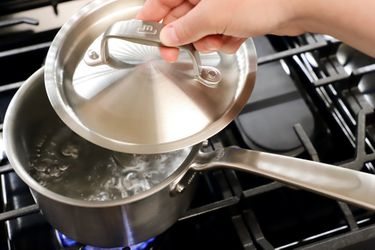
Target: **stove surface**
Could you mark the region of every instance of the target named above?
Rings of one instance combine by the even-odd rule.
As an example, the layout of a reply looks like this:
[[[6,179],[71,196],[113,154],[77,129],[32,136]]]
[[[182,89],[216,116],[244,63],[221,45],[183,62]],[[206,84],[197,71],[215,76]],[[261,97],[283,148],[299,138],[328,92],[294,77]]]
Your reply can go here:
[[[213,149],[232,145],[328,163],[374,174],[375,142],[374,110],[375,60],[351,48],[331,37],[317,34],[306,34],[296,37],[281,37],[271,36],[255,38],[259,67],[255,89],[246,106],[236,120],[208,142]],[[198,188],[188,211],[168,230],[145,243],[120,249],[305,249],[375,249],[375,220],[374,212],[291,187],[274,181],[249,174],[226,169],[207,172],[198,177]],[[57,1],[8,1],[0,3],[0,110],[0,123],[2,124],[7,107],[13,95],[26,79],[42,65],[53,37],[66,19],[88,1],[60,1],[56,8]],[[62,235],[49,225],[40,213],[27,187],[12,170],[2,150],[0,162],[1,203],[0,224],[0,249],[100,249],[93,246],[85,246]]]

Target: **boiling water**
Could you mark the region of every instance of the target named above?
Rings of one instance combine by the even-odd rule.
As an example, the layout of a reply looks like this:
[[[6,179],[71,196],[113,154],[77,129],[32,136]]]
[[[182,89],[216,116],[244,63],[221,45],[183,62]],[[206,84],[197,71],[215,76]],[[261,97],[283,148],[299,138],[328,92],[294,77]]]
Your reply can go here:
[[[66,127],[62,127],[58,131],[54,131],[53,134],[46,133],[36,144],[35,151],[30,160],[30,175],[43,186],[55,192],[68,197],[86,200],[97,201],[113,200],[128,197],[147,190],[160,183],[173,173],[182,163],[190,152],[191,148],[181,150],[165,154],[151,155],[142,155],[126,154],[115,152],[101,148],[90,143],[76,135]]]

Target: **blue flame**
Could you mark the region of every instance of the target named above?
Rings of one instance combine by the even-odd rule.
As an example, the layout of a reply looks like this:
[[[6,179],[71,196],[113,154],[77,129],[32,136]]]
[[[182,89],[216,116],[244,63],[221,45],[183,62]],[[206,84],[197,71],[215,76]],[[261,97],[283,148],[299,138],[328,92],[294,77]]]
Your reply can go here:
[[[70,247],[78,245],[78,242],[69,238],[65,235],[60,232],[57,232],[57,234],[60,240],[63,247]],[[132,250],[145,250],[149,245],[151,243],[156,239],[154,238],[152,238],[146,241],[129,247]],[[116,248],[103,248],[91,246],[87,245],[82,248],[82,250],[122,250],[123,248],[124,247]]]
[[[81,249],[84,250],[121,250],[124,248],[102,248],[90,246],[85,246]]]
[[[77,245],[77,242],[76,241],[69,238],[65,235],[60,232],[57,232],[58,236],[63,247],[71,247]]]
[[[130,247],[131,250],[142,250],[146,249],[149,245],[150,244],[154,241],[155,238],[152,238],[144,242],[131,246]]]

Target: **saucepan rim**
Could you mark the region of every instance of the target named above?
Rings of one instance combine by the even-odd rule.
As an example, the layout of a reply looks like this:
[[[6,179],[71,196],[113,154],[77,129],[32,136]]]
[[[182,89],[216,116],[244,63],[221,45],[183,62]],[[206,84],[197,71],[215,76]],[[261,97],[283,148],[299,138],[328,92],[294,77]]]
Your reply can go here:
[[[151,196],[156,193],[170,186],[176,181],[183,177],[188,170],[195,157],[198,153],[201,147],[201,143],[191,147],[191,150],[183,162],[173,173],[160,183],[153,187],[147,190],[125,198],[105,201],[89,201],[72,198],[59,194],[44,187],[35,180],[30,175],[18,158],[13,152],[16,152],[17,144],[13,142],[11,136],[14,129],[14,125],[19,109],[30,91],[30,88],[35,84],[44,84],[39,82],[43,77],[44,67],[35,72],[20,88],[16,93],[10,103],[5,116],[3,129],[5,149],[6,152],[11,165],[19,177],[33,190],[53,200],[74,206],[87,207],[103,208],[123,205],[139,201]]]

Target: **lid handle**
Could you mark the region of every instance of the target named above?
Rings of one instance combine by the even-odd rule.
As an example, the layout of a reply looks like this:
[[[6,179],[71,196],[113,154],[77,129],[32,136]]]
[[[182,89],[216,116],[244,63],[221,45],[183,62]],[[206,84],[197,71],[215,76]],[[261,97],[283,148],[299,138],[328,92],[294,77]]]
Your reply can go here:
[[[152,46],[164,46],[160,40],[160,32],[164,25],[157,22],[149,22],[133,19],[132,20],[120,21],[113,24],[105,31],[101,43],[101,49],[100,54],[94,51],[89,49],[84,56],[84,60],[87,65],[94,66],[105,64],[121,68],[132,66],[131,65],[115,58],[111,57],[108,47],[108,40],[112,38],[120,39],[140,44]],[[214,67],[201,65],[199,53],[192,44],[189,44],[178,47],[186,51],[192,60],[194,73],[197,80],[205,85],[212,87],[220,82],[222,78],[220,71]]]

